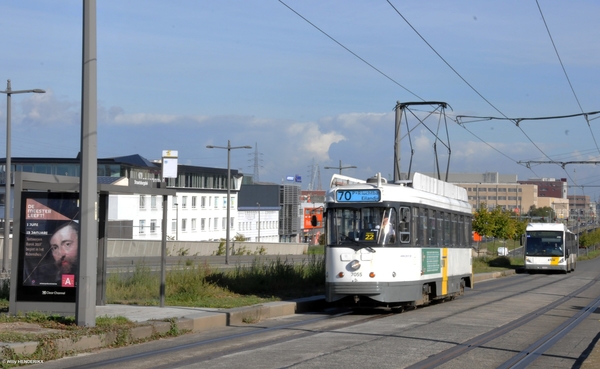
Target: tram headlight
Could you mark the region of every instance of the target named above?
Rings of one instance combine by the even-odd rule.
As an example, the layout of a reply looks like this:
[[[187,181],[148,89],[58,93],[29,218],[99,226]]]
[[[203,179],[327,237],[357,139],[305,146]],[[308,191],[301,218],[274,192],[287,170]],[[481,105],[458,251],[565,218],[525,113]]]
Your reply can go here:
[[[360,262],[359,261],[355,259],[356,260],[351,261],[349,265],[350,269],[354,270],[358,270],[361,266]]]
[[[532,259],[531,259],[528,257],[525,259],[527,263],[532,263]]]

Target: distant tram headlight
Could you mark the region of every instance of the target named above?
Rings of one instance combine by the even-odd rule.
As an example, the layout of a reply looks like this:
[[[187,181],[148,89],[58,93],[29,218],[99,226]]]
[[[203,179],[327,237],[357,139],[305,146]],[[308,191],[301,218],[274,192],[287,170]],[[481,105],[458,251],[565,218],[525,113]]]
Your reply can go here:
[[[358,260],[354,260],[350,262],[349,267],[353,270],[358,270],[361,266],[360,262]]]

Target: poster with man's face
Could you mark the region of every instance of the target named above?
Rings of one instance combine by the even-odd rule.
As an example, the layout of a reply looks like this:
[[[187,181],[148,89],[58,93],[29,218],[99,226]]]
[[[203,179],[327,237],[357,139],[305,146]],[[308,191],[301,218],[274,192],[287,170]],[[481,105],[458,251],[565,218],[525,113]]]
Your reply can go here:
[[[78,194],[70,193],[52,193],[22,193],[22,199],[20,224],[19,265],[20,284],[17,293],[19,300],[40,301],[59,301],[70,302],[75,296],[75,291],[77,280],[79,244],[79,206]]]

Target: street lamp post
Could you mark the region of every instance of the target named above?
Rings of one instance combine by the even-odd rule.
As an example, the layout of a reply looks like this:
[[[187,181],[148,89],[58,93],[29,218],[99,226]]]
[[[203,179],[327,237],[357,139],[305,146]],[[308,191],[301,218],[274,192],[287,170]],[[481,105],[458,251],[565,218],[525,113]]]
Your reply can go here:
[[[206,147],[210,149],[214,148],[221,149],[227,149],[227,194],[226,227],[226,246],[225,263],[228,264],[228,258],[230,243],[230,226],[231,228],[230,219],[230,207],[231,209],[230,200],[231,177],[230,170],[230,153],[232,149],[252,149],[252,147],[248,145],[244,146],[230,146],[230,141],[229,139],[226,147],[220,146],[207,145]]]
[[[340,175],[342,174],[342,170],[344,169],[357,168],[356,166],[342,166],[342,162],[340,159],[339,163],[340,163],[338,167],[331,167],[327,166],[323,168],[326,169],[339,169],[339,173]]]
[[[5,91],[0,91],[0,93],[3,93],[7,95],[7,106],[6,115],[7,119],[6,132],[6,150],[5,183],[4,232],[4,240],[2,266],[2,273],[6,273],[8,270],[8,257],[9,253],[8,244],[10,236],[10,221],[11,199],[11,130],[11,94],[34,93],[45,93],[45,90],[40,89],[18,90],[13,91],[11,88],[11,81],[7,79],[7,86]]]
[[[261,206],[259,202],[257,202],[258,208],[258,235],[257,242],[260,242],[260,238],[261,218]]]

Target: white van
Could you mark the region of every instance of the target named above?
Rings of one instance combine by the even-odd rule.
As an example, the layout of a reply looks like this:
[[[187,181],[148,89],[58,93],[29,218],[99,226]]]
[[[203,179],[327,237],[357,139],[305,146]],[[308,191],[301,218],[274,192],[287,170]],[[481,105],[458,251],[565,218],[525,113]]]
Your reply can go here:
[[[497,252],[498,256],[507,256],[508,254],[508,248],[506,247],[498,247]]]

